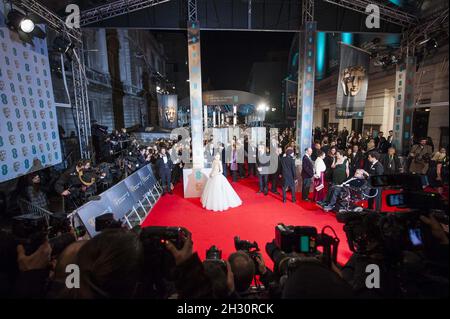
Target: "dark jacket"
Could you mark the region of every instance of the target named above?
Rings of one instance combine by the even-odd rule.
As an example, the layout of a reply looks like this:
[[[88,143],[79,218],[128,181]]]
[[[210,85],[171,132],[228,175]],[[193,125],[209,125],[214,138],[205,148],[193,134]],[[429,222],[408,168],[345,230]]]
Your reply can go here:
[[[304,155],[302,161],[302,170],[301,175],[303,179],[305,179],[312,178],[314,175],[314,166],[312,160],[306,155]]]
[[[159,174],[160,174],[167,170],[171,170],[173,165],[173,164],[169,155],[167,154],[166,153],[167,159],[167,163],[164,163],[164,161],[162,157],[160,155],[156,161],[156,167]]]
[[[367,172],[368,172],[370,176],[384,175],[384,169],[382,163],[379,161],[378,161],[374,164],[370,164],[369,162],[368,166],[369,168]]]
[[[290,156],[285,156],[281,157],[282,176],[283,176],[284,185],[291,185],[295,183],[296,177],[295,159]]]
[[[400,159],[395,153],[394,155],[391,162],[389,155],[385,154],[381,160],[384,170],[384,174],[399,174],[402,167],[401,164]]]

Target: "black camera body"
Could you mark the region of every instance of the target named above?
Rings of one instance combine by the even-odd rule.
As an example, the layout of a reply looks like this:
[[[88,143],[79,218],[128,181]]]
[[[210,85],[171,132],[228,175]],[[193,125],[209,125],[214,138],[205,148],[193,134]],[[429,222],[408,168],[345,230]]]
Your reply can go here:
[[[183,229],[184,228],[178,227],[154,226],[150,226],[141,229],[140,234],[140,238],[144,245],[150,246],[157,250],[165,249],[165,241],[170,241],[179,251],[184,245],[184,238],[188,236]]]
[[[70,221],[62,214],[55,214],[49,217],[48,223],[44,216],[39,216],[32,214],[25,214],[13,218],[12,228],[12,232],[17,244],[22,244],[25,249],[25,254],[28,255],[34,253],[47,239],[52,249],[52,255],[55,256],[59,255],[66,247],[76,240],[75,236],[70,232],[71,230]]]
[[[354,252],[365,254],[369,254],[372,250],[377,249],[386,256],[391,257],[395,263],[400,257],[402,251],[419,251],[433,245],[433,241],[430,229],[421,222],[420,216],[427,216],[431,213],[442,224],[448,224],[448,210],[440,194],[422,191],[424,187],[428,184],[426,176],[415,174],[400,174],[396,175],[371,176],[371,185],[378,187],[387,187],[400,190],[398,193],[390,194],[386,196],[387,206],[406,209],[398,212],[384,212],[378,213],[364,210],[358,213],[352,212],[340,212],[336,215],[338,222],[343,223],[350,249]]]
[[[206,251],[206,257],[204,263],[209,263],[216,264],[226,273],[228,272],[226,263],[222,258],[222,251],[218,249],[215,245],[213,245],[207,250]]]
[[[317,251],[317,247],[318,235],[316,227],[304,226],[286,226],[283,224],[278,224],[275,228],[275,242],[278,248],[284,252],[289,253],[293,252],[302,253],[309,255],[315,254]]]
[[[259,255],[260,250],[256,241],[252,242],[245,240],[241,240],[239,236],[235,236],[234,239],[235,249],[238,250],[243,251],[253,260],[255,267],[255,275],[260,275],[259,268],[259,264],[257,258],[260,258],[260,253]]]
[[[98,232],[105,231],[103,230],[110,229],[120,228],[122,227],[122,223],[121,222],[114,219],[114,215],[111,213],[105,213],[95,218],[95,231]]]

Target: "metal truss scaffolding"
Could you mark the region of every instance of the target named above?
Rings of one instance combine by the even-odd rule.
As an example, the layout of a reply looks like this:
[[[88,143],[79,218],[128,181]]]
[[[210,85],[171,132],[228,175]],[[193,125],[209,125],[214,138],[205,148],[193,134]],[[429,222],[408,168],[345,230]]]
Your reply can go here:
[[[413,25],[417,23],[418,21],[417,17],[411,14],[405,12],[401,10],[394,8],[373,0],[365,1],[367,0],[323,0],[329,3],[333,4],[355,11],[366,14],[366,9],[368,5],[377,5],[380,10],[380,19],[395,24],[399,25],[403,27],[408,27]]]
[[[302,24],[303,26],[306,22],[310,22],[314,21],[314,0],[303,0],[302,3]]]
[[[449,21],[448,22],[449,15],[449,8],[445,9],[427,20],[420,23],[406,30],[403,35],[402,42],[402,48],[408,48],[408,54],[414,54],[415,48],[420,45],[420,42],[425,41],[431,37],[432,37],[434,33],[444,30],[448,33]]]
[[[74,96],[73,104],[77,115],[76,122],[78,133],[80,152],[82,158],[91,158],[91,145],[90,138],[91,134],[90,125],[90,119],[87,87],[88,81],[86,77],[82,51],[82,34],[80,30],[67,27],[64,21],[34,0],[13,0],[13,4],[17,7],[27,12],[31,12],[44,20],[50,28],[63,35],[68,37],[74,46],[73,50],[75,58],[72,62],[72,74],[73,78]]]
[[[81,13],[80,24],[81,26],[85,26],[94,23],[107,19],[119,16],[161,4],[171,0],[120,0],[114,2],[103,5],[86,10]]]
[[[188,22],[198,21],[197,10],[197,0],[188,0]]]

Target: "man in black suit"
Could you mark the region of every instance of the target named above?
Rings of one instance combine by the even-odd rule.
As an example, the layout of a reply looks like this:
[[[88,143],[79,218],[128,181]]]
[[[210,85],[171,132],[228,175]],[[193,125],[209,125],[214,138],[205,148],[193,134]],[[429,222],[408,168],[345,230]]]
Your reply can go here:
[[[378,140],[377,149],[378,149],[380,153],[386,154],[388,150],[389,146],[388,142],[384,136],[384,134],[383,132],[379,132],[378,136]]]
[[[168,192],[170,194],[172,194],[171,185],[171,172],[173,164],[170,158],[169,154],[167,154],[166,149],[163,147],[160,152],[158,159],[156,161],[156,167],[158,171],[162,186],[163,190],[163,195]]]
[[[279,146],[277,149],[277,155],[278,159],[277,168],[275,172],[271,174],[270,179],[271,177],[271,192],[278,195],[280,193],[277,191],[278,181],[279,176],[281,173],[281,164],[282,154],[282,150]]]
[[[402,168],[400,160],[397,154],[396,155],[396,150],[394,147],[390,147],[387,154],[385,154],[381,160],[384,170],[384,174],[389,175],[400,174]]]
[[[285,153],[281,158],[281,168],[283,179],[283,185],[282,189],[283,197],[283,203],[287,202],[286,201],[286,193],[288,188],[290,188],[292,195],[292,202],[296,203],[296,198],[295,194],[296,188],[296,172],[294,155],[294,151],[290,148],[288,148]]]
[[[360,150],[358,145],[356,144],[352,146],[352,153],[349,158],[350,162],[349,169],[350,167],[350,176],[353,176],[356,172],[356,170],[362,168],[364,159],[364,156]]]
[[[311,159],[312,152],[312,148],[306,148],[305,150],[305,154],[302,159],[302,170],[301,174],[302,178],[302,200],[305,201],[309,201],[308,196],[309,196],[310,188],[313,176],[314,176],[314,165],[312,160]]]
[[[256,165],[258,173],[259,181],[259,189],[258,194],[263,192],[265,196],[266,195],[268,194],[268,169],[270,165],[270,160],[269,156],[266,152],[265,147],[263,144],[258,147],[258,151],[256,159]]]
[[[393,141],[394,135],[393,130],[389,130],[388,134],[389,134],[387,138],[388,147],[394,146],[393,145]]]
[[[383,165],[379,161],[380,155],[377,151],[373,151],[368,154],[368,160],[370,164],[369,171],[365,174],[371,176],[384,175],[384,170]],[[375,198],[369,198],[368,203],[368,208],[373,210],[374,202],[375,200],[375,209],[377,212],[381,212],[382,200],[382,187],[373,187],[370,192],[370,197],[376,194]]]

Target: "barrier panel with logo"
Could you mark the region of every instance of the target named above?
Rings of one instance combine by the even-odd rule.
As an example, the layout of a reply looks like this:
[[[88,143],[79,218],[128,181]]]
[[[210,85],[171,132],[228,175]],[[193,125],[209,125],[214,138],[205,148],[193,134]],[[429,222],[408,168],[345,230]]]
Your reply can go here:
[[[100,194],[97,198],[86,203],[77,209],[75,213],[86,229],[88,234],[92,237],[96,235],[95,226],[95,218],[106,213],[113,213],[116,220],[123,220],[127,213],[138,207],[140,203],[151,190],[156,186],[157,182],[153,174],[150,164],[148,164],[104,192]]]

